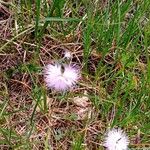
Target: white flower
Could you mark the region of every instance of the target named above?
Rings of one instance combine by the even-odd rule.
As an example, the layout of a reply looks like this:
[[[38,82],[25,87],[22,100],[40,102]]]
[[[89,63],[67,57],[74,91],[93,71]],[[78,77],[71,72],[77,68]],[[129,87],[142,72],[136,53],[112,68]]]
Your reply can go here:
[[[104,145],[107,149],[108,150],[127,150],[128,148],[129,141],[127,136],[126,136],[125,132],[124,132],[120,129],[113,129],[109,131],[107,132],[109,133],[107,133],[105,138]]]
[[[71,52],[67,51],[65,51],[64,56],[64,58],[70,59],[72,56]]]
[[[44,70],[44,75],[46,84],[48,88],[51,88],[56,90],[57,91],[65,91],[73,87],[76,83],[80,76],[79,74],[79,70],[74,67],[73,66],[64,64],[65,65],[57,64],[50,64],[46,66]]]

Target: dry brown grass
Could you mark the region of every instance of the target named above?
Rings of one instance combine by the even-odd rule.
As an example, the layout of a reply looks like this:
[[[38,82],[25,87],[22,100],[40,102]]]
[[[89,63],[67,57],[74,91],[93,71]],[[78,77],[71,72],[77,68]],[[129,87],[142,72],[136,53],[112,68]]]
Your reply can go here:
[[[89,150],[103,149],[102,144],[104,134],[107,128],[114,119],[118,108],[121,104],[120,95],[117,99],[119,102],[109,101],[110,96],[114,91],[119,79],[114,77],[106,86],[102,86],[102,81],[106,81],[110,76],[118,73],[123,67],[121,60],[115,60],[116,44],[116,39],[114,38],[109,49],[107,54],[103,56],[102,52],[98,52],[94,39],[91,45],[92,51],[88,63],[88,73],[83,73],[77,87],[64,95],[57,93],[46,88],[43,80],[42,71],[44,66],[55,61],[58,59],[62,58],[66,50],[72,53],[73,57],[71,61],[79,66],[82,71],[83,67],[83,36],[81,23],[79,23],[76,30],[74,32],[64,36],[59,35],[54,37],[46,33],[51,33],[51,29],[47,30],[42,39],[38,55],[36,52],[39,44],[34,41],[36,41],[33,30],[19,36],[7,45],[0,54],[0,105],[4,109],[3,113],[4,117],[0,118],[0,126],[8,132],[0,133],[0,141],[6,140],[9,133],[8,131],[12,131],[11,142],[8,138],[8,143],[0,145],[0,149],[5,150],[13,149],[20,150],[24,149],[41,150],[49,149],[56,150],[71,150],[73,146],[78,140],[82,142],[82,149]],[[13,39],[15,27],[15,21],[12,10],[6,5],[0,5],[0,45],[3,45]],[[139,89],[140,75],[145,73],[147,62],[146,54],[139,54],[139,58],[136,72],[140,74],[133,77],[135,83],[135,94]],[[133,130],[133,134],[130,138],[133,146],[141,146],[139,136],[143,136],[145,135],[138,130],[139,134],[136,135],[138,124]],[[95,79],[95,74],[100,60],[105,68],[103,73]],[[80,16],[84,16],[86,11],[81,5],[78,13]],[[72,14],[71,9],[67,9],[64,16],[69,18]],[[98,10],[107,5],[107,1],[104,0],[102,6],[96,5]],[[127,124],[127,131],[133,128],[132,124]],[[44,109],[44,97],[47,102],[47,110]],[[124,117],[127,107],[125,106],[124,111],[119,121]],[[98,98],[99,104],[94,104],[97,102],[94,98]],[[109,110],[107,114],[105,108],[105,107]],[[39,99],[37,94],[41,94]],[[23,18],[24,20],[28,20],[28,18]],[[29,21],[24,23],[28,25]],[[143,109],[146,107],[143,103]],[[125,105],[128,105],[128,101]]]
[[[50,146],[55,150],[61,149],[66,150],[70,149],[71,145],[73,145],[73,135],[78,133],[84,137],[84,148],[88,147],[88,149],[95,149],[101,145],[100,140],[96,138],[102,133],[104,127],[104,123],[98,119],[99,117],[96,112],[95,107],[91,103],[89,109],[80,107],[76,105],[73,101],[74,95],[70,96],[64,100],[57,99],[57,94],[52,92],[47,91],[48,111],[45,113],[41,112],[40,108],[38,107],[34,115],[34,127],[29,139],[28,139],[31,144],[32,150],[40,150],[44,149],[46,138]],[[30,124],[30,120],[36,103],[32,96],[32,89],[33,83],[31,79],[30,74],[25,70],[17,70],[18,66],[24,64],[30,64],[33,60],[34,57],[33,52],[37,46],[28,41],[29,36],[23,37],[24,41],[17,40],[11,44],[11,50],[9,46],[8,48],[9,54],[1,55],[1,66],[0,68],[3,73],[1,81],[7,85],[7,90],[2,88],[2,92],[5,93],[7,92],[8,104],[5,110],[9,114],[2,126],[5,128],[12,129],[15,134],[19,137],[23,138],[29,132],[31,128]],[[73,55],[72,61],[78,64],[81,68],[83,54],[82,53],[82,48],[83,48],[81,43],[76,44],[71,42],[65,41],[58,41],[49,37],[44,37],[40,51],[39,56],[39,62],[35,61],[42,67],[58,58],[63,57],[65,50],[69,50]],[[85,90],[87,91],[87,96],[91,92],[98,92],[100,89],[92,89],[92,85],[91,87],[88,77],[82,79],[80,87],[76,88],[73,93],[77,95],[83,95]],[[37,80],[37,84],[44,85],[43,81],[43,77],[37,73],[31,75],[33,75]],[[16,146],[19,142],[19,140],[14,139],[11,143]],[[91,55],[91,62],[96,60],[93,52],[93,58]],[[91,64],[91,70],[96,68],[93,63],[89,63]],[[28,47],[31,51],[27,51],[22,47]],[[1,140],[5,137],[1,136]],[[22,144],[26,141],[21,141]],[[98,56],[97,59],[101,59]],[[86,85],[84,82],[86,79]],[[2,147],[10,147],[6,145],[7,146]],[[93,118],[91,122],[91,118]]]

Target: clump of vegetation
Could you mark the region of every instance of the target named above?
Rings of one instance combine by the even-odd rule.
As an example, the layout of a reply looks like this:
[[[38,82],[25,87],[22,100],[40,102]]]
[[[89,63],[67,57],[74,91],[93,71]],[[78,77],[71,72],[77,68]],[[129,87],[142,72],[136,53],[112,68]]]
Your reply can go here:
[[[125,130],[129,138],[130,143],[129,148],[141,148],[150,147],[149,129],[150,125],[150,61],[150,27],[149,29],[150,22],[149,18],[150,14],[150,0],[139,0],[118,0],[114,1],[102,0],[83,1],[45,0],[27,1],[29,0],[7,1],[1,0],[0,3],[0,97],[0,149],[29,149],[33,150],[48,149],[61,149],[66,150],[71,149],[75,150],[84,149],[104,149],[103,144],[105,137],[105,133],[108,128],[118,127]],[[76,87],[65,92],[58,92],[53,89],[47,89],[44,82],[43,69],[44,67],[65,57],[67,50],[71,64],[76,64],[81,70],[82,77],[79,80]],[[67,64],[68,60],[64,60],[63,64]],[[63,73],[63,67],[61,67]]]

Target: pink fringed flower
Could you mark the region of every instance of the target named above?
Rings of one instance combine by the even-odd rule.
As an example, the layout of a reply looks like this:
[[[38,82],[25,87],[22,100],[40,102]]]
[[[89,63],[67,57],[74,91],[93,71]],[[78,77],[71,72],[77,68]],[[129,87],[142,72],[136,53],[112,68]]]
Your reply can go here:
[[[108,150],[127,150],[128,148],[129,141],[127,136],[126,136],[125,132],[124,132],[120,129],[113,129],[109,131],[108,132],[105,138],[104,145],[107,149]]]
[[[80,76],[79,74],[79,70],[78,70],[74,67],[70,65],[66,65],[65,63],[65,65],[55,64],[50,64],[46,66],[44,70],[44,75],[46,84],[48,88],[51,88],[56,90],[57,91],[65,91],[73,87],[76,83]]]

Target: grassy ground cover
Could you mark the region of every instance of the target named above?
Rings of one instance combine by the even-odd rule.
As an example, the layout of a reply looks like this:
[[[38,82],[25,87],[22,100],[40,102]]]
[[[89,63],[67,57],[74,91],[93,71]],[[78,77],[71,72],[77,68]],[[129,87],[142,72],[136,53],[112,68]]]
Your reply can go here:
[[[70,150],[95,150],[99,150],[104,149],[102,145],[105,133],[108,128],[117,127],[124,129],[128,135],[130,140],[130,148],[143,148],[150,147],[150,19],[150,0],[87,0],[37,0],[33,1],[27,0],[6,0],[8,1],[0,0],[0,149],[30,150]],[[72,53],[72,62],[78,65],[81,69],[82,76],[76,88],[70,92],[62,93],[47,89],[44,82],[42,72],[44,66],[51,62],[62,58],[66,50]],[[80,104],[77,103],[76,99],[80,100]]]

